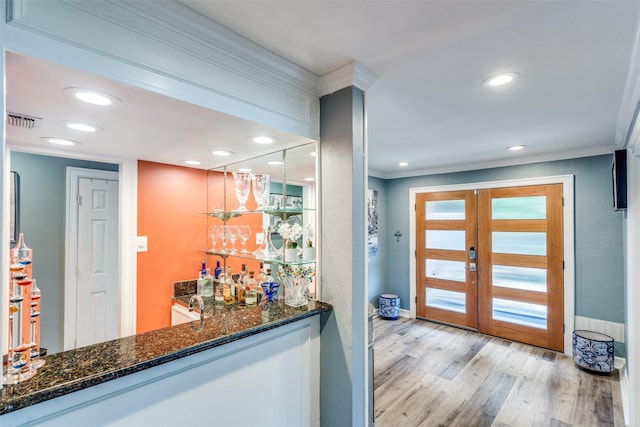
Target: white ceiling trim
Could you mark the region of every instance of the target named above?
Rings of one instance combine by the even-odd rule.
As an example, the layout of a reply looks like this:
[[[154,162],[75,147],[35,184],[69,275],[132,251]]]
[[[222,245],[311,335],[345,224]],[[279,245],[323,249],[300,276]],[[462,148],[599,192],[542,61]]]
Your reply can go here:
[[[320,96],[328,95],[346,87],[355,86],[364,91],[370,88],[377,77],[362,65],[355,61],[353,61],[348,64],[336,70],[321,77],[319,81],[319,88]]]
[[[610,145],[586,148],[581,150],[573,150],[569,152],[562,152],[545,154],[534,156],[524,157],[472,164],[470,163],[448,166],[440,168],[432,168],[385,174],[381,174],[374,171],[369,171],[369,175],[383,179],[391,179],[450,173],[462,172],[512,166],[571,159],[609,154],[613,153]]]

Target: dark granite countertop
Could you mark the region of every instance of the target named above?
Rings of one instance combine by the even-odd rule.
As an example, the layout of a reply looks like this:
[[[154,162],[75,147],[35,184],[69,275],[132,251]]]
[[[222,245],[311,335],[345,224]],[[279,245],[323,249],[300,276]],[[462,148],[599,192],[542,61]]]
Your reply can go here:
[[[212,310],[212,298],[205,298],[205,312],[208,316],[203,323],[196,321],[161,329],[47,356],[46,363],[33,378],[14,385],[4,385],[0,398],[0,415],[7,413],[140,371],[158,365],[181,358],[306,318],[331,311],[332,305],[316,301],[310,301],[308,306],[296,308],[286,306],[280,303],[265,311],[259,307],[241,309],[225,308],[221,310]],[[188,305],[188,297],[176,297],[173,301]]]

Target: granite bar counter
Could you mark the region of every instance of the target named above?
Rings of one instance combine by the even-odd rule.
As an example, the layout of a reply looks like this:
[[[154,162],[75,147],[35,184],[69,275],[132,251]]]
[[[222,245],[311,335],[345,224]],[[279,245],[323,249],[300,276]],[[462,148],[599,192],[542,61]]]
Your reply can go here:
[[[0,415],[6,414],[120,378],[249,337],[255,336],[313,316],[329,313],[332,309],[331,305],[317,301],[310,301],[308,306],[295,308],[279,303],[265,310],[260,307],[214,309],[213,298],[205,298],[205,322],[196,321],[46,356],[46,363],[32,379],[13,385],[3,385],[0,401]],[[175,297],[173,301],[188,306],[188,296]]]

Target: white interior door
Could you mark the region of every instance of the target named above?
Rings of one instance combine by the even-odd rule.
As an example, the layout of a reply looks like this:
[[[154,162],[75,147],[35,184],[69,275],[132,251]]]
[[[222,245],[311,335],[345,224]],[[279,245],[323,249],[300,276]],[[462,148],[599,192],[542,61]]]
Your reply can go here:
[[[76,173],[71,176],[71,187],[68,237],[70,241],[68,265],[72,266],[70,274],[67,278],[66,290],[71,298],[66,298],[65,317],[65,349],[85,346],[119,337],[120,310],[119,306],[118,233],[118,176],[117,172],[93,171],[74,168]]]

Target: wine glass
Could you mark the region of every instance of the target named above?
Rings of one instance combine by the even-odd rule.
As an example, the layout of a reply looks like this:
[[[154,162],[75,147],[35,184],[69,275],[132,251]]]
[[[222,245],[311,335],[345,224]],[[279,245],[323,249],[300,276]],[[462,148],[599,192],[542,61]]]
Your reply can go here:
[[[218,232],[217,227],[219,226],[214,225],[210,225],[209,228],[208,236],[209,236],[212,242],[212,243],[211,251],[214,252],[215,251],[216,243],[218,236]]]
[[[217,226],[216,231],[217,229],[217,235],[219,239],[220,239],[222,243],[220,251],[222,254],[226,253],[226,245],[227,235],[226,226]]]
[[[239,202],[239,206],[237,211],[246,211],[245,203],[248,199],[249,194],[251,187],[251,178],[252,174],[247,172],[232,172],[234,180],[234,188],[236,196]]]
[[[258,206],[256,207],[259,209],[264,209],[268,207],[268,200],[270,191],[269,182],[270,176],[267,174],[254,174],[252,180],[252,184],[254,196]]]
[[[231,226],[227,226],[227,236],[229,239],[231,243],[230,253],[235,255],[236,251],[235,246],[235,242],[237,239],[239,234],[239,230],[237,225],[229,225]]]
[[[247,254],[246,244],[251,235],[251,229],[249,225],[241,225],[239,229],[239,236],[241,239],[242,248],[241,253]]]

